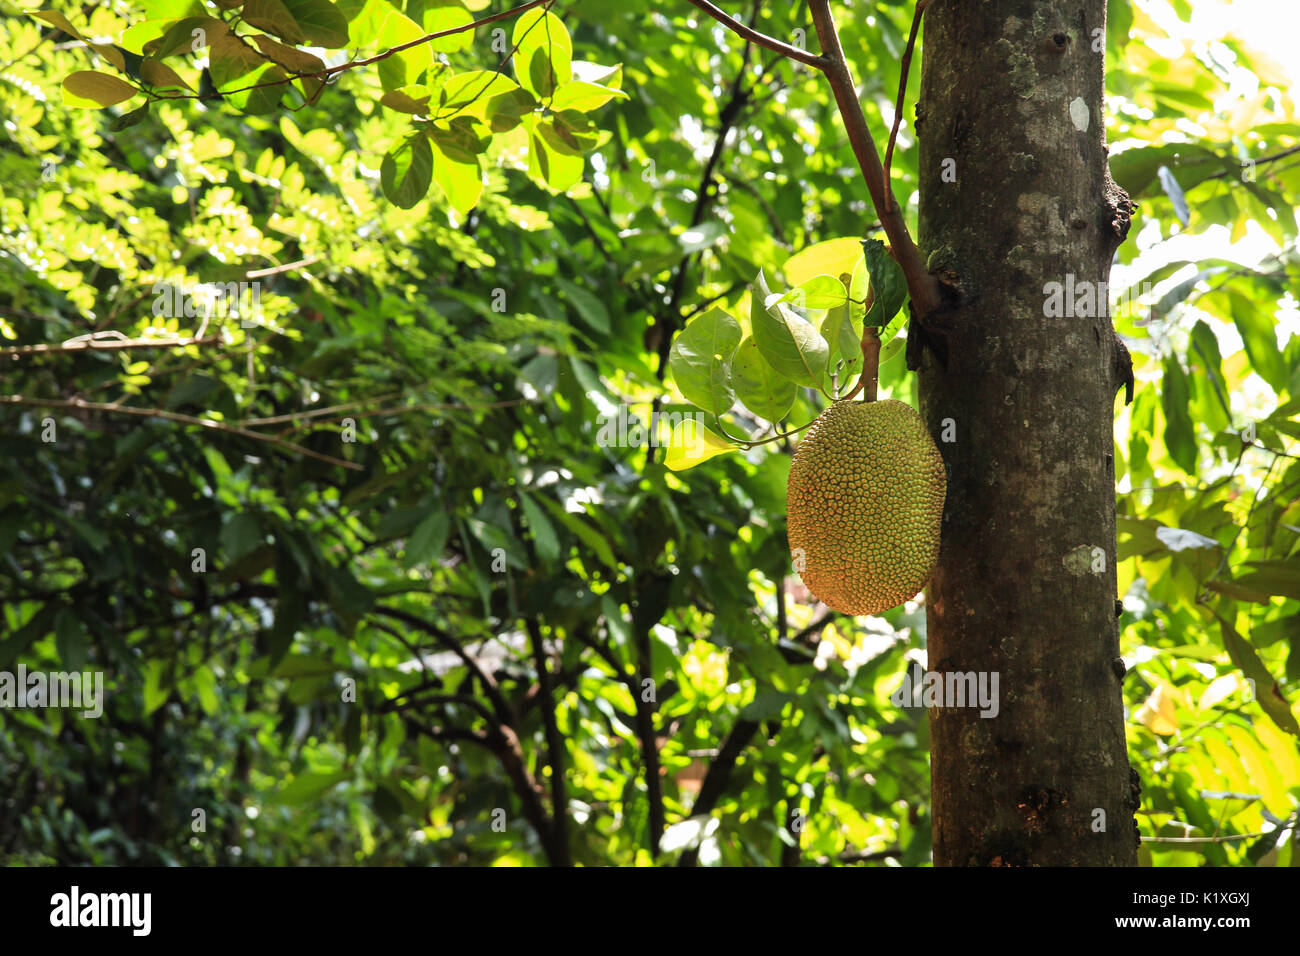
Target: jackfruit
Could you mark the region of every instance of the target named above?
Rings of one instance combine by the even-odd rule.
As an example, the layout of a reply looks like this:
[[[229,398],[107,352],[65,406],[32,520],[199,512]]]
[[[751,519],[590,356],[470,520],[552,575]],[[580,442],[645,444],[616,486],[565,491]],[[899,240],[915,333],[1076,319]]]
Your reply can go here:
[[[941,521],[946,490],[946,477],[942,458],[919,413],[896,399],[870,402],[843,401],[829,406],[815,421],[795,451],[787,484],[788,540],[795,568],[810,591],[830,608],[850,615],[877,614],[913,597],[924,587],[938,558]]]

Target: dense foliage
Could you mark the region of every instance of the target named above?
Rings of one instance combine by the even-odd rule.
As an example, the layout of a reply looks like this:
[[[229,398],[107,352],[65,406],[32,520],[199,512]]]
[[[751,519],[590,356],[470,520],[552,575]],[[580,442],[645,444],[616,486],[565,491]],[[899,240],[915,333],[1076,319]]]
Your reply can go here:
[[[0,39],[0,669],[103,671],[106,697],[101,718],[73,709],[0,708],[0,859],[13,863],[927,863],[930,837],[926,713],[890,700],[909,661],[924,660],[925,610],[918,599],[879,617],[849,619],[820,609],[790,570],[782,515],[793,438],[668,463],[670,422],[643,429],[654,412],[689,414],[692,388],[667,373],[675,335],[692,320],[751,329],[751,286],[761,271],[786,290],[829,274],[850,294],[873,218],[833,104],[819,75],[738,39],[684,4],[587,0],[540,6],[361,65],[348,65],[508,9],[484,0],[118,0],[84,5],[4,0]],[[1141,207],[1112,284],[1138,287],[1115,314],[1138,376],[1133,405],[1115,405],[1129,748],[1142,778],[1144,836],[1251,836],[1205,843],[1145,843],[1144,863],[1300,864],[1290,832],[1300,805],[1295,689],[1300,667],[1300,333],[1294,297],[1300,122],[1282,70],[1239,38],[1194,37],[1188,2],[1111,3],[1108,117],[1114,175]],[[858,0],[840,24],[873,132],[889,129],[911,6]],[[788,399],[729,414],[733,436],[806,425],[826,399],[791,385]],[[766,34],[810,44],[801,3],[767,2],[746,12]],[[906,123],[892,164],[896,194],[915,197],[916,146]],[[880,393],[915,403],[901,351],[886,349]],[[788,306],[817,319],[834,304],[802,298]]]

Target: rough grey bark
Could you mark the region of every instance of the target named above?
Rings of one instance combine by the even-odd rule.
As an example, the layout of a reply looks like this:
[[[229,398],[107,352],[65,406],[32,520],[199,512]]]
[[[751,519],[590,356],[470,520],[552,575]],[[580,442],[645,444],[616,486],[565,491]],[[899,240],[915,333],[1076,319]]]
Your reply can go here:
[[[937,0],[926,13],[921,97],[916,110],[921,152],[920,245],[930,272],[951,285],[955,303],[929,325],[919,357],[921,410],[943,454],[949,475],[941,557],[927,592],[929,669],[941,672],[998,672],[1001,711],[988,719],[972,708],[931,709],[935,865],[1134,865],[1136,789],[1126,754],[1118,659],[1113,416],[1126,362],[1104,306],[1063,317],[1045,316],[1045,283],[1073,283],[1075,291],[1107,281],[1114,250],[1127,232],[1131,205],[1109,177],[1102,119],[1105,0]],[[945,159],[954,161],[956,182],[944,181]]]

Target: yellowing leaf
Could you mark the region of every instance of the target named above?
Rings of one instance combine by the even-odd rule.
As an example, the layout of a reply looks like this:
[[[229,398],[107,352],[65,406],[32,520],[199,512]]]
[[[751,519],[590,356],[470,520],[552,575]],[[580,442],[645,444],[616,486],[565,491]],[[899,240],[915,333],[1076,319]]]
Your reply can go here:
[[[858,260],[862,258],[862,247],[860,238],[846,237],[817,243],[804,249],[788,258],[782,269],[787,282],[796,286],[818,275],[838,276],[853,273]]]
[[[734,451],[738,448],[717,435],[694,419],[687,419],[674,425],[665,461],[666,467],[675,471],[685,470],[726,452]]]
[[[1168,736],[1177,732],[1178,725],[1174,700],[1165,684],[1158,684],[1152,693],[1136,712],[1133,718],[1157,735]]]
[[[1220,677],[1211,682],[1202,694],[1198,706],[1198,710],[1205,710],[1213,707],[1227,698],[1237,691],[1239,684],[1239,678],[1234,673]]]

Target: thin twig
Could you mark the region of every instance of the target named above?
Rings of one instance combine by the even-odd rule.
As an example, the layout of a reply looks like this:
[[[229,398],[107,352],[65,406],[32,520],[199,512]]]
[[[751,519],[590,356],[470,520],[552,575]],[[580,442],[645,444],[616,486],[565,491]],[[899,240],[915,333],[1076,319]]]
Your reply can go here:
[[[291,73],[280,79],[233,89],[216,91],[205,94],[201,93],[154,95],[158,100],[185,99],[218,99],[233,94],[287,84],[300,79],[315,79],[327,81],[334,76],[352,69],[367,66],[386,59],[396,54],[432,41],[515,16],[537,6],[554,4],[554,0],[530,0],[520,6],[454,27],[433,33],[391,48],[381,53],[363,60],[354,60],[315,72]]]
[[[818,69],[823,69],[826,65],[825,57],[811,53],[757,31],[731,16],[708,0],[688,0],[695,6],[742,38],[787,57]]]
[[[157,408],[146,408],[122,405],[118,403],[99,403],[76,399],[62,400],[34,398],[11,395],[0,397],[0,404],[4,404],[84,410],[161,419],[215,430],[265,443],[337,466],[359,471],[364,470],[361,465],[320,453],[284,439],[251,431],[240,427],[213,420],[194,417]]]
[[[77,352],[82,351],[110,351],[140,348],[177,348],[195,345],[204,345],[216,343],[221,340],[216,336],[168,339],[150,338],[111,340],[72,340],[59,344],[42,344],[13,346],[0,349],[0,357],[37,354]]]
[[[900,208],[893,199],[890,184],[885,180],[883,168],[859,101],[855,84],[850,74],[828,0],[810,0],[809,7],[827,63],[823,70],[831,86],[854,153],[858,161],[880,223],[889,240],[890,252],[904,274],[917,315],[922,318],[937,310],[944,302],[937,279],[928,272],[920,252],[910,234]]]
[[[265,277],[282,273],[315,263],[321,258],[317,255],[312,255],[294,262],[259,270],[246,271],[246,278],[253,279]]]
[[[1283,150],[1279,152],[1253,161],[1254,166],[1262,165],[1300,152],[1300,145],[1296,145]],[[1206,180],[1222,178],[1227,177],[1232,171],[1226,169],[1205,177]]]
[[[918,0],[911,26],[909,37],[901,63],[901,75],[893,122],[888,142],[884,164],[884,177],[887,185],[891,184],[890,173],[893,152],[903,113],[910,64],[921,20],[924,12],[931,0]],[[887,196],[892,201],[896,201],[892,195],[892,186]]]

